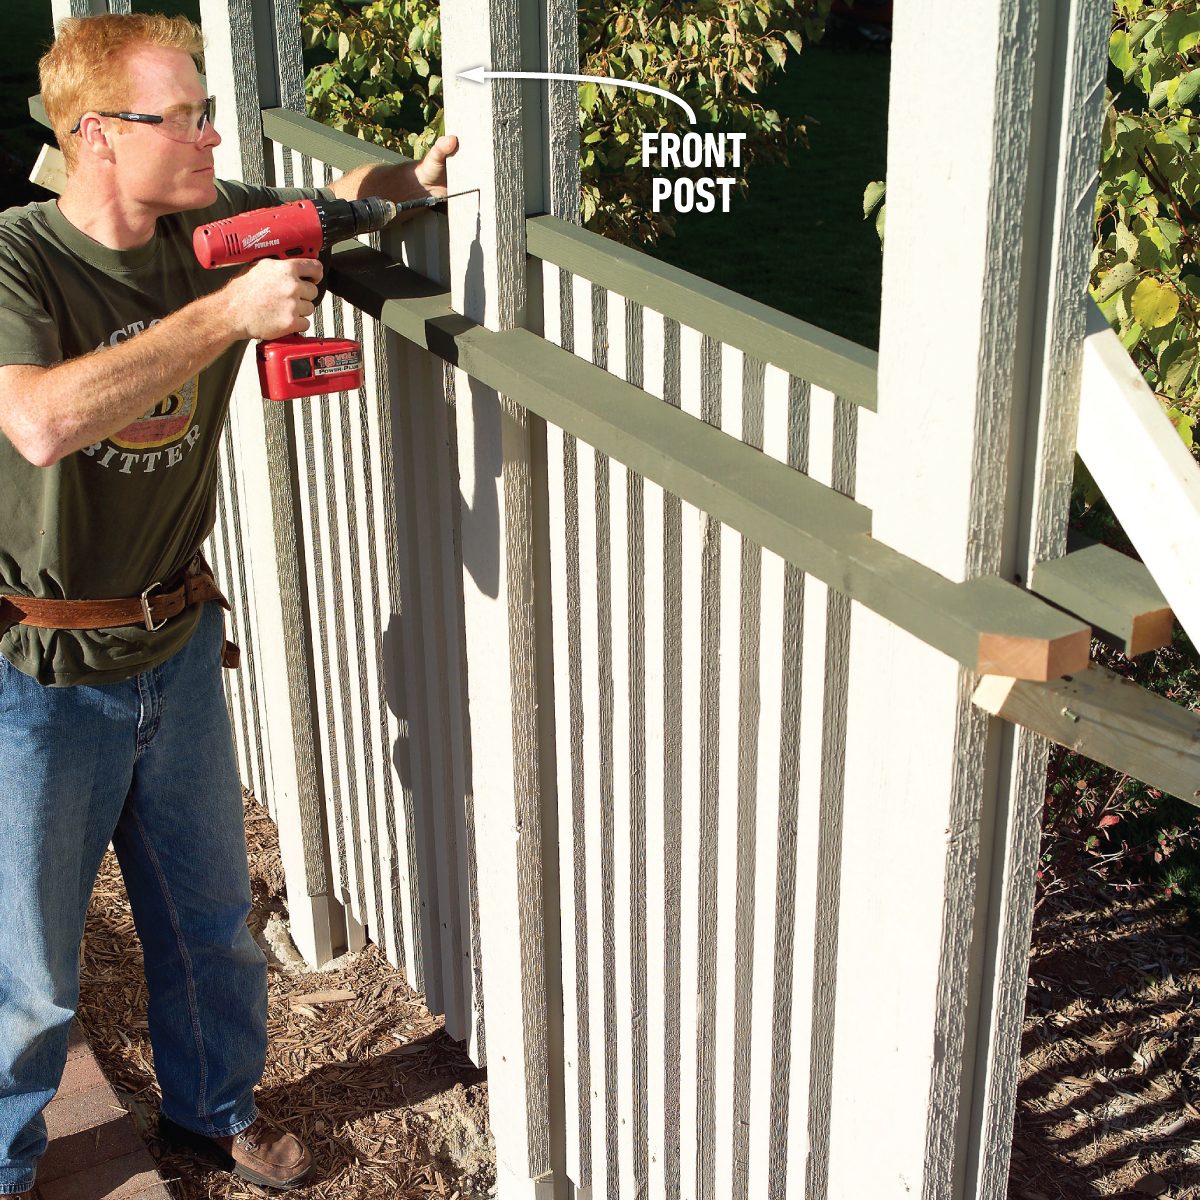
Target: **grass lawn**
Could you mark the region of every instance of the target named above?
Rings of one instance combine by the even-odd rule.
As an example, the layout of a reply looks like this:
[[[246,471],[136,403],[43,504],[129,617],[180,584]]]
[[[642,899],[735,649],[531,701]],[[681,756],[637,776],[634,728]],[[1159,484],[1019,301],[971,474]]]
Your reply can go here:
[[[873,221],[862,220],[862,194],[868,182],[885,176],[887,111],[890,56],[877,51],[838,52],[812,45],[791,60],[789,71],[763,95],[763,102],[786,115],[807,119],[810,148],[795,151],[789,166],[766,165],[749,173],[749,197],[734,200],[730,212],[678,217],[678,237],[662,239],[651,255],[871,348],[877,347],[880,309],[881,252]]]

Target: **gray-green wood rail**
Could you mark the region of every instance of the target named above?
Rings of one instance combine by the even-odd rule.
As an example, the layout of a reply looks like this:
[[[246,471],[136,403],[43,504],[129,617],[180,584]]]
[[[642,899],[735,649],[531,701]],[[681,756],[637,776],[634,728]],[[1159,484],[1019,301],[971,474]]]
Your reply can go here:
[[[870,538],[870,511],[854,501],[524,329],[493,333],[451,310],[450,297],[436,285],[376,251],[347,244],[335,250],[329,284],[333,292],[382,321],[389,329],[457,366],[475,378],[738,531],[974,670],[1044,680],[1084,668],[1088,658],[1090,627],[995,576],[956,583]]]

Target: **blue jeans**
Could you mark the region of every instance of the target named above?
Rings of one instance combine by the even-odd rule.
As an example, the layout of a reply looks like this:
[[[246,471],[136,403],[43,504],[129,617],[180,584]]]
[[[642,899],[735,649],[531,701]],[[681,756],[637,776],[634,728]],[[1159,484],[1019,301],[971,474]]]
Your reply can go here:
[[[251,904],[241,793],[221,679],[222,620],[220,607],[210,602],[190,642],[168,661],[123,682],[100,686],[42,687],[0,657],[0,1196],[30,1189],[47,1142],[43,1109],[57,1090],[66,1061],[69,1027],[79,996],[79,950],[87,907],[104,850],[111,840],[122,872],[142,947],[149,998],[149,1031],[165,1116],[207,1137],[233,1134],[251,1125],[257,1114],[252,1091],[264,1071],[266,1044],[266,961],[245,923]]]

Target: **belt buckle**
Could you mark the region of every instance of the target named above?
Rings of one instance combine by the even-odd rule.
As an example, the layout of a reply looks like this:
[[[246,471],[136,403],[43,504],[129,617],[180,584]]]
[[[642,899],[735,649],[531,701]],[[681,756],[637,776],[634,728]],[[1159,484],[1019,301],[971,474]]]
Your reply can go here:
[[[155,582],[141,593],[141,604],[144,617],[144,623],[147,631],[154,632],[164,627],[167,622],[168,618],[164,617],[159,623],[155,625],[149,601],[151,594],[157,589],[161,589],[161,582]]]

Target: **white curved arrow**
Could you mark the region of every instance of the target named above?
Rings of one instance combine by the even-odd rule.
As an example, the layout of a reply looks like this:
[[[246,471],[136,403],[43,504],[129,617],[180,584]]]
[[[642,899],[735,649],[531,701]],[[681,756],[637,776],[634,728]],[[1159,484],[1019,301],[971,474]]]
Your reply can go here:
[[[680,106],[687,113],[689,121],[693,125],[698,122],[693,108],[678,96],[664,89],[639,82],[617,78],[548,72],[494,71],[482,65],[459,73],[457,77],[480,83],[495,78],[536,79],[557,80],[622,87],[655,94],[665,98]]]

